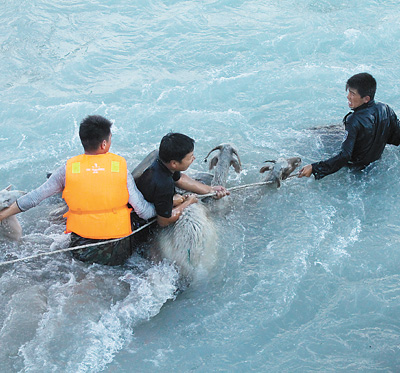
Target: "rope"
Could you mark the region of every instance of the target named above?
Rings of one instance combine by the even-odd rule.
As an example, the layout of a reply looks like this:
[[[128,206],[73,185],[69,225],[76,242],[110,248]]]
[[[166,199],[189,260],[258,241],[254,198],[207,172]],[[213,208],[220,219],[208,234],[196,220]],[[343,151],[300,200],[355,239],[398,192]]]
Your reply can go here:
[[[49,252],[44,252],[34,255],[4,262],[0,262],[0,266],[11,264],[44,256],[54,255],[60,253],[68,252],[86,248],[103,244],[116,242],[131,236],[142,230],[147,227],[154,223],[157,219],[155,218],[150,221],[144,225],[134,231],[129,235],[124,237],[105,241],[78,246],[70,248],[56,250]],[[226,189],[229,191],[234,191],[254,187],[266,185],[274,183],[274,181],[267,181],[263,182],[259,182],[250,184],[241,185],[229,188]],[[197,196],[198,199],[202,199],[208,197],[216,196],[216,192],[213,193],[211,193]],[[298,176],[298,174],[288,175],[287,179]],[[190,259],[190,252],[189,257]]]
[[[263,181],[265,182],[260,182],[248,184],[241,185],[233,187],[227,188],[226,189],[226,190],[231,191],[235,191],[243,189],[266,185],[275,183],[275,181]],[[216,195],[216,192],[197,196],[198,199],[203,199],[207,197],[212,197]],[[290,175],[285,179],[296,177],[300,174],[297,173],[295,174]]]
[[[132,232],[130,235],[120,238],[94,243],[78,246],[70,248],[56,250],[49,252],[45,252],[30,256],[21,258],[0,263],[0,266],[2,266],[19,262],[44,256],[47,256],[77,250],[94,246],[116,242],[131,236],[142,230],[147,227],[154,223],[158,219],[154,218],[154,219]]]

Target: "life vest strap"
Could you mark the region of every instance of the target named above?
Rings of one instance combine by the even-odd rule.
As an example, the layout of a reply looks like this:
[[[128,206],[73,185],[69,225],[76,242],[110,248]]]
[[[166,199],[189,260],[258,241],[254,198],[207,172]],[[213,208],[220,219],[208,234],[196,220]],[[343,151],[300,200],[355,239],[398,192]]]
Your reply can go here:
[[[75,214],[79,215],[88,214],[99,214],[108,213],[110,212],[117,213],[118,210],[124,209],[127,207],[126,203],[125,205],[118,207],[112,209],[98,210],[82,211],[81,209],[73,210],[69,210],[69,212]]]

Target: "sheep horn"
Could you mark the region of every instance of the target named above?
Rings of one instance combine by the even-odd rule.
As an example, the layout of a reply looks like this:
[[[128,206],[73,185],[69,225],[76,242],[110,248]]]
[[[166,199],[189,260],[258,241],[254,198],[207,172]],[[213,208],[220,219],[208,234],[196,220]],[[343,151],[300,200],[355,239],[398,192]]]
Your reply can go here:
[[[204,162],[206,162],[208,157],[212,152],[216,150],[220,150],[222,149],[222,145],[218,145],[218,146],[211,150],[207,155],[204,160]]]

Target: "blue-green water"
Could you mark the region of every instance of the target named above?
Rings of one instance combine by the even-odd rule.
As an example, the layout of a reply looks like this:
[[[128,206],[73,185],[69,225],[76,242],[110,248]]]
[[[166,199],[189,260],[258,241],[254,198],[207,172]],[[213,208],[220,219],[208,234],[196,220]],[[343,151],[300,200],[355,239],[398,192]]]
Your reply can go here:
[[[196,139],[194,170],[205,171],[204,156],[220,142],[232,142],[238,147],[244,170],[239,176],[231,172],[228,187],[262,180],[258,171],[264,160],[285,156],[301,156],[305,164],[331,155],[338,144],[329,144],[310,127],[338,124],[348,111],[344,82],[354,73],[369,71],[378,80],[377,100],[387,102],[400,114],[399,20],[400,4],[392,0],[346,1],[342,0],[214,1],[118,1],[4,0],[0,2],[0,188],[12,183],[17,189],[30,190],[44,182],[46,174],[82,150],[77,133],[79,121],[88,114],[101,114],[114,121],[112,151],[126,157],[131,169],[171,130],[186,133]],[[220,264],[213,274],[174,298],[176,271],[167,262],[155,267],[135,256],[125,267],[86,266],[63,254],[0,268],[0,372],[51,372],[236,371],[276,372],[333,371],[395,372],[400,370],[400,289],[399,148],[387,147],[381,160],[361,175],[344,170],[321,181],[290,179],[278,190],[268,189],[263,196],[250,190],[234,194],[222,212],[215,212],[219,233]],[[61,226],[49,222],[48,214],[56,200],[52,199],[18,217],[24,230],[24,240],[20,245],[0,240],[0,261],[59,248],[65,244]]]

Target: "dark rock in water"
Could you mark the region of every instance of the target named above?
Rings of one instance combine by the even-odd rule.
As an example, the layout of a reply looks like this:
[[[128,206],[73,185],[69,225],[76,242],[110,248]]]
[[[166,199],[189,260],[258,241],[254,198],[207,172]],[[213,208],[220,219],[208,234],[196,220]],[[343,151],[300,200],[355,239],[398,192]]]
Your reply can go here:
[[[158,150],[156,149],[149,153],[135,168],[131,173],[133,177],[136,181],[149,166],[157,159],[158,155]]]
[[[305,131],[312,133],[313,137],[318,137],[320,140],[323,147],[326,152],[330,153],[334,153],[339,151],[342,142],[345,134],[345,129],[343,124],[337,124],[335,125],[321,126],[309,128],[309,129]]]
[[[343,124],[332,124],[334,125],[318,126],[309,128],[308,130],[316,133],[323,134],[331,134],[344,133],[345,129]]]
[[[207,185],[211,185],[214,175],[210,173],[206,172],[198,172],[191,176],[193,179]]]

